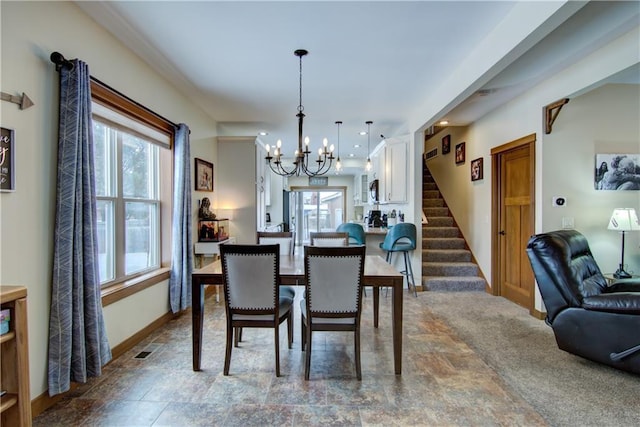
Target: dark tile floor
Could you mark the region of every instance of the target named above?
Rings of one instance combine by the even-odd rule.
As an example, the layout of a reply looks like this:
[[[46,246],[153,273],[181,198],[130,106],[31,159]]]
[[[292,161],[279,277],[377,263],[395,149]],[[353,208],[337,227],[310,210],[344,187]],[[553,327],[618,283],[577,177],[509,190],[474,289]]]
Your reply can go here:
[[[34,419],[34,426],[256,426],[276,425],[297,426],[421,425],[435,426],[546,426],[546,422],[531,406],[505,384],[495,372],[443,322],[420,303],[429,295],[426,291],[413,298],[405,289],[403,352],[403,372],[400,377],[393,374],[393,352],[391,336],[391,299],[381,298],[380,328],[373,328],[371,291],[364,302],[362,328],[362,382],[355,379],[352,333],[314,333],[310,382],[304,380],[304,354],[300,349],[299,305],[295,304],[294,343],[292,350],[286,349],[286,325],[281,325],[281,378],[274,375],[273,330],[245,329],[240,347],[233,350],[229,376],[222,376],[225,340],[224,305],[213,297],[207,299],[202,366],[200,373],[192,371],[191,322],[190,312],[181,316],[154,333],[134,349],[106,366],[102,376],[79,388],[58,404]],[[145,359],[136,358],[140,351],[150,351],[150,355]]]

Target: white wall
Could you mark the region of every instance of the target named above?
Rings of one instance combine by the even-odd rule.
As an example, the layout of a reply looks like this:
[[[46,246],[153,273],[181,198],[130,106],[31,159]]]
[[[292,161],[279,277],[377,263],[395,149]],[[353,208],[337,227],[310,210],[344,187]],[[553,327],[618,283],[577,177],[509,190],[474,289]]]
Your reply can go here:
[[[614,272],[620,263],[621,251],[621,235],[606,229],[614,207],[633,207],[640,214],[640,191],[606,191],[594,189],[595,155],[600,154],[615,153],[640,154],[640,86],[625,84],[607,85],[572,99],[563,108],[554,124],[553,132],[544,139],[542,155],[545,169],[542,179],[542,208],[543,212],[542,231],[562,228],[562,217],[574,218],[575,228],[588,238],[592,252],[603,272]],[[625,256],[626,270],[640,275],[640,232],[627,233]],[[552,207],[552,198],[556,194],[567,198],[566,208]]]
[[[26,93],[36,105],[22,112],[15,104],[0,102],[2,127],[15,129],[16,147],[16,192],[0,194],[0,283],[27,286],[28,296],[31,397],[35,398],[47,391],[47,348],[53,245],[57,156],[58,97],[59,76],[49,58],[51,52],[58,51],[68,59],[79,58],[88,64],[91,74],[107,84],[176,123],[185,122],[191,127],[192,153],[209,160],[216,160],[215,122],[183,97],[181,93],[86,16],[73,2],[1,2],[1,71],[2,91],[14,94]],[[106,329],[113,347],[167,311],[168,303],[167,283],[162,283],[134,297],[111,305],[105,311]]]
[[[216,192],[218,193],[218,203],[221,208],[234,210],[233,218],[230,222],[230,235],[236,238],[236,243],[243,244],[255,244],[257,228],[256,177],[256,152],[255,137],[242,138],[238,137],[231,138],[220,138],[218,146],[218,156],[220,160],[216,166],[217,170]]]
[[[585,175],[592,175],[596,151],[600,152],[610,143],[622,149],[640,152],[640,137],[633,125],[637,123],[639,101],[636,90],[631,91],[629,105],[620,107],[630,109],[626,114],[614,107],[615,94],[588,110],[578,98],[569,102],[560,113],[551,134],[545,135],[543,129],[542,110],[545,105],[579,92],[622,70],[640,62],[638,47],[639,31],[638,27],[525,93],[464,129],[450,128],[428,141],[424,149],[440,148],[440,137],[451,132],[452,154],[429,161],[429,166],[441,189],[486,278],[491,281],[491,230],[489,222],[491,215],[491,167],[489,154],[492,148],[530,134],[536,134],[536,233],[559,228],[558,213],[550,208],[550,197],[560,190],[565,191],[570,203],[563,215],[572,214],[576,219],[576,228],[591,237],[594,254],[605,272],[616,266],[611,264],[619,254],[619,236],[612,232],[594,234],[594,230],[605,227],[610,214],[605,212],[619,204],[638,207],[640,193],[631,191],[605,195],[588,192],[585,186],[593,185]],[[469,161],[480,156],[484,157],[484,181],[470,182]],[[466,141],[466,163],[459,168],[452,160],[455,143]],[[616,111],[629,118],[630,129],[617,123],[608,123],[601,118],[616,116]],[[640,271],[638,257],[629,253],[627,261],[635,271]],[[562,130],[582,126],[590,127],[594,134],[584,137],[589,132]],[[577,203],[575,212],[570,206],[575,195],[578,199],[584,193],[585,200]],[[536,294],[536,309],[542,310],[541,298]],[[627,249],[636,250],[638,245],[636,239]],[[554,159],[562,155],[562,168]]]

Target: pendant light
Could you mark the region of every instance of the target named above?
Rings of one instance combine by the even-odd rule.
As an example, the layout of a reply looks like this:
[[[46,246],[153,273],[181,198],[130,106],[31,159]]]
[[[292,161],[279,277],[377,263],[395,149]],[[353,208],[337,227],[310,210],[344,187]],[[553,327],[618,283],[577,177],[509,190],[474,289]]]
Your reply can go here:
[[[366,123],[368,127],[367,134],[368,140],[368,144],[367,149],[368,153],[367,162],[365,167],[366,171],[371,171],[372,167],[370,156],[370,127],[373,122],[372,121],[368,121],[364,123]]]
[[[338,152],[336,166],[336,171],[340,172],[342,168],[342,166],[340,156],[340,126],[342,123],[342,121],[336,121],[335,124],[336,124],[338,128],[337,139]]]

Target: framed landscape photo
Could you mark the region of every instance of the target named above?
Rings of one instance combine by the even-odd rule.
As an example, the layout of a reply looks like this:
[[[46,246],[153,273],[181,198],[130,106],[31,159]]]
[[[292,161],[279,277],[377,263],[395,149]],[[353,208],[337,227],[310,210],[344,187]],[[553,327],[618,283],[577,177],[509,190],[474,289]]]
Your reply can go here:
[[[475,181],[483,179],[483,159],[482,157],[471,161],[471,181]]]
[[[204,191],[213,192],[214,187],[213,178],[214,167],[212,163],[206,161],[195,157],[195,191]]]
[[[465,142],[461,142],[455,146],[455,162],[456,164],[460,164],[465,162]]]
[[[442,138],[442,154],[448,154],[450,151],[451,138],[449,134]]]

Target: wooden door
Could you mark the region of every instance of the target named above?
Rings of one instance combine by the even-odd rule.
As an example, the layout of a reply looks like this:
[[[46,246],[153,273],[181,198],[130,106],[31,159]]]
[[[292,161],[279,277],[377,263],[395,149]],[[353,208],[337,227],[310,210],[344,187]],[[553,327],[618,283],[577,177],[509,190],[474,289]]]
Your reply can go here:
[[[495,174],[494,189],[494,211],[498,214],[493,223],[497,226],[496,240],[497,259],[494,263],[495,271],[493,283],[498,284],[494,294],[500,295],[534,312],[534,277],[530,267],[526,253],[526,245],[530,237],[534,232],[534,153],[535,135],[531,135],[493,150]]]

